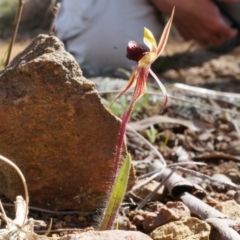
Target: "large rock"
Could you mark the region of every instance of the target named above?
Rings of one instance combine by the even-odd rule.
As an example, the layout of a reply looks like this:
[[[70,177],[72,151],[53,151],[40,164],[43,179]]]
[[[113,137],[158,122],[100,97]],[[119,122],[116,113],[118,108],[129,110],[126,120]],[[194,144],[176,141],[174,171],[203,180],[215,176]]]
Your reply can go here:
[[[0,74],[0,154],[10,159],[17,164],[25,176],[30,194],[30,205],[58,210],[67,209],[76,209],[89,211],[101,206],[105,200],[109,185],[120,123],[117,119],[104,108],[96,91],[93,83],[84,78],[78,65],[70,54],[65,51],[62,43],[54,36],[39,35],[27,49],[13,60],[11,64]],[[23,194],[23,187],[19,177],[13,169],[0,162],[0,191],[13,201],[17,195]]]

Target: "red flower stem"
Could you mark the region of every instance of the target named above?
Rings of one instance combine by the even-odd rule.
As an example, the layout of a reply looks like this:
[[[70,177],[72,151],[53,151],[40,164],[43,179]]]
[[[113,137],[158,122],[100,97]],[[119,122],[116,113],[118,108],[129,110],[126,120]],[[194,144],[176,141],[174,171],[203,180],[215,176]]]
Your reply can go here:
[[[118,169],[120,161],[122,149],[123,144],[126,130],[127,123],[130,117],[132,109],[133,106],[131,105],[127,110],[123,116],[122,118],[122,122],[120,127],[119,136],[117,144],[115,159],[114,164],[114,173],[113,171],[114,181],[116,178]]]

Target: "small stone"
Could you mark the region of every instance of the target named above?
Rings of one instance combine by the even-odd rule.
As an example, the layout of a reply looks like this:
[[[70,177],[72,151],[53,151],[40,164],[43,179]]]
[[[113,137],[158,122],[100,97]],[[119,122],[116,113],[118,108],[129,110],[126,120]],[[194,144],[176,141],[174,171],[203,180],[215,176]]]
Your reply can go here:
[[[230,113],[226,112],[222,112],[219,117],[220,120],[224,123],[231,123],[232,121],[232,117]]]
[[[190,217],[185,219],[168,223],[154,230],[150,235],[153,240],[181,240],[185,239],[198,240],[209,240],[209,237],[211,228],[209,224],[208,224],[204,221],[198,220],[200,219]]]
[[[234,140],[236,141],[231,141],[229,144],[227,150],[226,148],[226,153],[228,153],[234,155],[240,155],[240,140]]]
[[[120,215],[116,217],[115,222],[115,226],[117,226],[116,228],[119,230],[130,230],[132,226],[131,222],[130,221],[127,217],[123,216],[120,216]]]
[[[174,210],[174,214],[180,218],[183,218],[190,217],[191,213],[188,207],[183,203],[179,201],[170,202],[172,201],[166,203],[166,207],[172,210],[173,212]]]
[[[82,216],[79,216],[78,218],[79,222],[86,222],[86,217]]]
[[[235,192],[234,196],[234,200],[239,204],[240,204],[240,191],[239,190]]]
[[[212,124],[212,126],[215,122],[216,121],[215,116],[214,116],[211,114],[205,114],[202,116],[202,120],[207,122],[208,123]]]
[[[149,202],[148,205],[147,204],[149,210],[153,212],[158,212],[163,205],[164,207],[164,204],[158,201],[153,201],[155,202]]]
[[[214,207],[216,208],[216,209],[220,211],[231,219],[234,220],[240,221],[240,205],[235,202],[237,201],[232,200],[228,200],[230,201],[222,202],[218,205]]]
[[[55,225],[54,223],[54,228],[57,229],[62,229],[64,226],[63,222],[61,220],[59,223],[58,221]]]
[[[164,72],[164,77],[168,78],[169,79],[179,79],[180,75],[178,72],[178,71],[172,69],[170,70],[166,70],[168,71]]]
[[[152,192],[154,191],[154,189],[158,187],[160,183],[154,180],[152,180],[139,189],[134,191],[134,194],[139,197],[143,199],[147,196]],[[161,201],[163,197],[163,191],[164,187],[161,187],[156,193],[152,199],[152,201]],[[140,184],[146,180],[147,179],[141,179],[136,183],[137,185]]]
[[[219,129],[223,131],[229,132],[230,130],[230,128],[228,124],[220,124]]]
[[[158,220],[158,216],[157,213],[149,212],[145,212],[144,216],[144,220],[143,221],[142,226],[145,232],[150,232],[157,227],[163,224],[164,221],[165,223],[164,219],[160,218]]]
[[[145,212],[144,217],[144,219],[142,225],[145,232],[150,232],[154,230],[156,228],[167,223],[167,222],[179,220],[180,218],[174,211],[168,208],[166,207],[168,206],[162,206],[157,213],[147,212]]]
[[[139,221],[139,225],[141,224],[145,232],[150,232],[157,228],[158,227],[167,223],[171,221],[175,221],[180,219],[183,218],[190,217],[190,211],[183,203],[179,201],[174,201],[176,202],[169,202],[165,205],[159,207],[157,211],[153,212],[151,212],[143,211],[138,213],[138,218],[136,219],[141,219],[141,221]],[[144,219],[140,218],[141,215]],[[138,220],[134,220],[134,222],[136,221]]]
[[[142,225],[144,218],[142,215],[138,214],[136,215],[135,215],[133,219],[133,223],[139,228],[143,226]]]
[[[64,220],[66,223],[70,223],[72,220],[72,216],[70,215],[66,215],[65,217],[64,215]]]

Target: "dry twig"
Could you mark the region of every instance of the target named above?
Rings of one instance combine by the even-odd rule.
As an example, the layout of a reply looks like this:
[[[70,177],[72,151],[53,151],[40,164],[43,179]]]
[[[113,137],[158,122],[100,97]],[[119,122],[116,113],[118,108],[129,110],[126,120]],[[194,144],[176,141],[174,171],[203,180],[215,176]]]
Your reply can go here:
[[[6,68],[9,62],[12,50],[13,45],[15,41],[17,32],[18,31],[18,27],[20,22],[22,11],[24,2],[23,0],[19,0],[19,4],[18,9],[15,20],[11,39],[9,46],[7,57],[5,62],[5,66]]]
[[[213,208],[197,198],[190,194],[185,192],[180,197],[180,198],[186,206],[190,209],[191,213],[192,213],[198,216],[212,225],[216,228],[224,240],[240,240],[240,236],[236,231],[229,227],[229,225],[233,225],[234,221],[228,219],[227,220],[225,215],[217,210]]]

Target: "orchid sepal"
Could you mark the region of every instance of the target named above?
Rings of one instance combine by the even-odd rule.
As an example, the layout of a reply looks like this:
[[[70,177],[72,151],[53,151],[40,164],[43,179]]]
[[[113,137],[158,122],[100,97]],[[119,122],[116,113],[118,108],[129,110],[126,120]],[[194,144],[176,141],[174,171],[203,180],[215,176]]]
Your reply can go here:
[[[149,29],[145,27],[144,30],[144,34],[143,41],[148,48],[149,48],[150,52],[157,52],[157,44],[155,39],[152,33]]]
[[[157,56],[159,57],[164,49],[166,45],[167,41],[170,31],[173,20],[174,15],[175,11],[175,7],[174,6],[170,17],[164,29],[159,42],[157,49]]]
[[[119,98],[126,92],[136,84],[137,78],[136,76],[137,72],[137,71],[136,66],[132,73],[129,80],[124,88],[114,99],[110,104],[109,107],[110,109],[111,107],[115,101]]]

